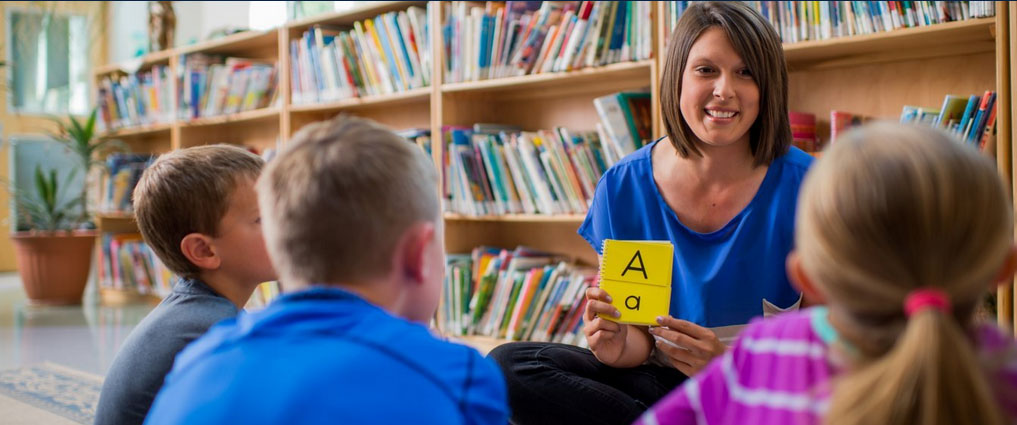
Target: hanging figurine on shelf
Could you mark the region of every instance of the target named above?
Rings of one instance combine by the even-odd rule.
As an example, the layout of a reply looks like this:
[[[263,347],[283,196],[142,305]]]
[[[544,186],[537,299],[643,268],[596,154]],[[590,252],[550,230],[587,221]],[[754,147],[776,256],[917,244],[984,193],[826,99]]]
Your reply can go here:
[[[171,1],[148,1],[149,23],[149,52],[155,52],[171,48],[173,44],[174,38],[176,19]]]

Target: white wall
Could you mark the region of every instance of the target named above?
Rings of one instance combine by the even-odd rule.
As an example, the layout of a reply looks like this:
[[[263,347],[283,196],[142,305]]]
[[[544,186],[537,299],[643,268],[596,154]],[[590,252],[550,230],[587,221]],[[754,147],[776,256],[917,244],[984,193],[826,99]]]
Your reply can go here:
[[[173,4],[176,17],[175,46],[187,45],[203,40],[214,30],[226,27],[235,28],[249,28],[251,1],[175,1]],[[134,57],[139,48],[147,50],[148,42],[148,23],[147,2],[110,2],[112,15],[109,42],[110,61],[120,62]]]

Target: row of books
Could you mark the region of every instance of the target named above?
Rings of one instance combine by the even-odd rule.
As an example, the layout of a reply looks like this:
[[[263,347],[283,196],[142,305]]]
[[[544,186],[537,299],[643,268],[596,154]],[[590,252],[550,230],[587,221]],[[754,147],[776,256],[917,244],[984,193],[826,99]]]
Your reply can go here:
[[[478,335],[515,340],[554,342],[584,345],[585,339],[581,331],[586,289],[595,283],[596,270],[580,268],[563,261],[557,256],[521,247],[511,250],[479,246],[470,254],[450,255],[447,261],[445,282],[436,320],[439,328],[451,336]]]
[[[97,101],[103,127],[108,131],[124,128],[171,122],[174,118],[174,108],[171,96],[172,92],[171,73],[168,66],[155,66],[148,71],[119,76],[105,76],[98,85]]]
[[[449,212],[469,215],[534,214],[556,214],[585,213],[592,199],[597,181],[610,165],[605,158],[605,148],[596,132],[573,132],[561,127],[552,130],[522,131],[514,127],[507,127],[501,131],[486,129],[487,125],[478,124],[474,128],[448,127],[443,128],[444,144],[445,205]]]
[[[169,294],[174,276],[163,264],[143,240],[140,234],[116,234],[104,233],[102,237],[102,244],[98,257],[98,280],[100,287],[122,290],[130,290],[142,294],[151,294],[163,297]]]
[[[192,54],[182,57],[181,83],[179,89],[179,116],[194,119],[265,108],[275,103],[277,74],[276,63],[269,61],[203,54]]]
[[[644,92],[620,92],[596,98],[593,102],[600,121],[596,127],[602,141],[606,142],[605,155],[609,166],[648,143],[652,140],[652,111],[651,94]]]
[[[429,35],[429,23],[433,5],[425,9],[415,6],[409,7],[406,11],[386,13],[377,17],[354,23],[352,29],[315,25],[298,39],[290,42],[292,101],[296,105],[399,92],[429,86],[431,81],[432,56]]]
[[[154,155],[146,154],[137,154],[118,153],[107,156],[106,165],[108,173],[104,178],[100,200],[99,211],[129,213],[133,211],[133,202],[132,195],[142,173],[154,159]]]
[[[939,109],[907,105],[903,107],[900,122],[905,123],[921,123],[942,128],[954,134],[960,139],[966,143],[985,149],[987,143],[995,132],[996,106],[996,91],[985,91],[982,96],[974,95],[966,96],[946,95],[942,105]]]
[[[476,6],[476,2],[453,1],[444,8],[444,42],[446,82],[476,81],[494,78],[553,72],[561,72],[619,62],[649,59],[652,55],[652,2],[601,2],[527,1],[485,2],[483,6]]]
[[[947,22],[994,16],[995,6],[993,1],[745,1],[768,20],[777,31],[784,42],[789,43],[810,40],[822,40],[839,37],[888,31],[898,29],[932,25]],[[670,1],[668,5],[670,21],[668,28],[673,28],[683,11],[687,8],[691,1]]]

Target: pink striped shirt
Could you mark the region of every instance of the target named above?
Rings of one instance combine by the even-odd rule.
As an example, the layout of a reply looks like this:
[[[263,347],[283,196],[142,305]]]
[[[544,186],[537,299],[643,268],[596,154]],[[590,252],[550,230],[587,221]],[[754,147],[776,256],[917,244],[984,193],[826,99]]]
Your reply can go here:
[[[836,338],[836,334],[828,322],[826,308],[818,307],[785,314],[765,321],[757,320],[747,327],[726,354],[712,362],[709,366],[649,409],[635,424],[642,425],[665,425],[688,424],[708,425],[733,424],[820,424],[828,407],[831,390],[831,379],[838,369],[830,345]],[[977,327],[978,353],[982,360],[1000,364],[994,384],[1006,386],[1012,392],[1017,389],[1017,345],[990,323]],[[1017,406],[1004,405],[1011,418],[1017,418]]]

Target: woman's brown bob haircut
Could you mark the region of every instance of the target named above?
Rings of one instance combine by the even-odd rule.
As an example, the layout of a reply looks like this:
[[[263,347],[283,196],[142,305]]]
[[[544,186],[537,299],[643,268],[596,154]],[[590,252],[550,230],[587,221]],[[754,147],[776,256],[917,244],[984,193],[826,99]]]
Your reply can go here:
[[[681,115],[680,100],[683,72],[687,64],[689,53],[694,43],[705,30],[711,27],[718,27],[725,31],[737,54],[741,57],[759,88],[760,96],[759,115],[750,130],[750,145],[756,166],[767,164],[787,151],[792,141],[788,115],[788,73],[780,39],[769,23],[752,8],[739,2],[698,2],[692,4],[681,16],[670,38],[661,79],[661,107],[666,132],[671,142],[682,157],[687,157],[691,154],[702,155],[696,144],[697,138]]]

